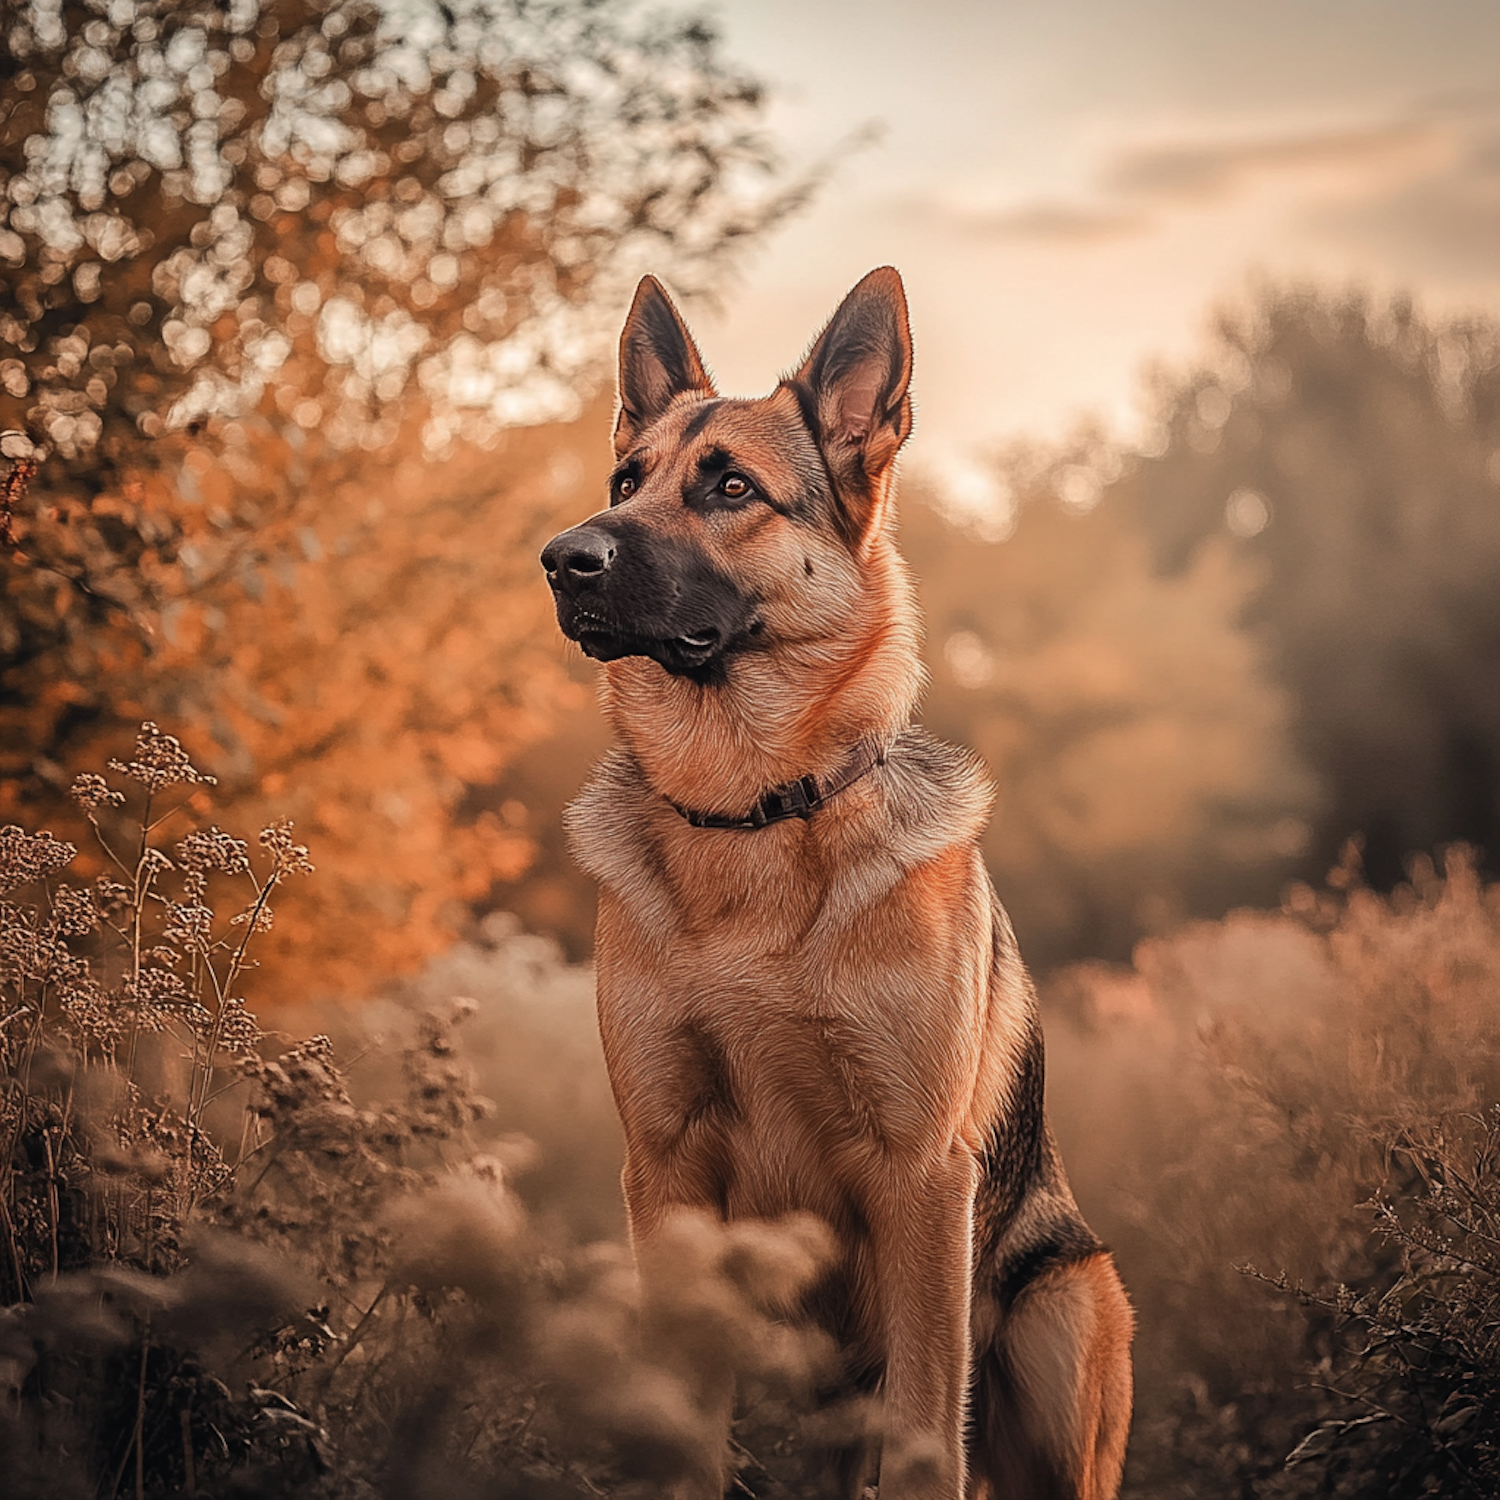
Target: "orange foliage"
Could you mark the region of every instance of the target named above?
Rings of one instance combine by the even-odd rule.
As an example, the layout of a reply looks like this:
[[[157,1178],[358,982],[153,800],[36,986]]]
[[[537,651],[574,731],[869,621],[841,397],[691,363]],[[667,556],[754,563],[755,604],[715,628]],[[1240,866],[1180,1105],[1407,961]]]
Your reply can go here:
[[[234,815],[295,812],[324,869],[308,906],[283,911],[279,956],[293,993],[343,991],[417,959],[449,936],[464,908],[525,867],[531,845],[495,780],[568,692],[535,557],[556,509],[577,514],[582,465],[571,427],[515,431],[516,424],[574,410],[595,379],[602,318],[645,264],[703,290],[743,245],[803,201],[813,180],[786,181],[763,129],[761,86],[721,58],[715,32],[696,17],[654,18],[626,0],[464,7],[426,0],[394,10],[369,0],[295,0],[228,8],[214,0],[121,0],[107,5],[9,8],[0,116],[0,485],[36,461],[35,479],[0,493],[0,816],[65,823],[69,773],[128,745],[141,719],[157,719],[218,773]],[[609,425],[600,412],[582,428],[594,443]]]
[[[182,738],[199,762],[219,777],[211,817],[240,826],[290,815],[318,865],[318,878],[285,899],[260,953],[281,981],[262,990],[292,1000],[353,992],[442,948],[496,883],[520,876],[533,854],[523,809],[489,794],[518,752],[542,734],[555,711],[584,695],[567,676],[536,554],[561,515],[585,510],[606,463],[607,415],[596,409],[578,424],[511,430],[489,447],[461,447],[441,466],[397,445],[379,465],[367,455],[339,455],[259,421],[239,424],[220,464],[192,446],[137,487],[133,503],[191,517],[183,569],[148,655],[128,630],[90,634],[97,659],[71,681],[48,680],[24,706],[25,719],[59,715],[78,703],[97,716],[90,730],[68,737],[68,764],[55,769],[58,782],[121,747],[131,718],[154,717]],[[266,518],[247,549],[239,537],[216,544],[214,518],[249,502]],[[14,721],[10,733],[48,743],[47,726]],[[98,701],[98,683],[109,686],[109,713]],[[210,811],[200,792],[191,811]]]

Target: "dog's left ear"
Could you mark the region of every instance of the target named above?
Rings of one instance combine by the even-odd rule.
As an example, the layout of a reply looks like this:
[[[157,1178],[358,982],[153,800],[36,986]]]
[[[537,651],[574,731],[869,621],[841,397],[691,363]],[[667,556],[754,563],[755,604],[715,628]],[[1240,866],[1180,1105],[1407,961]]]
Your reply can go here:
[[[620,458],[678,395],[691,390],[712,397],[716,390],[690,333],[661,283],[648,274],[640,281],[620,339],[618,377],[619,410],[614,431],[614,448]]]
[[[912,368],[912,348],[906,300],[900,275],[890,266],[869,272],[847,295],[791,380],[840,492],[838,498],[855,539],[868,531],[887,487],[882,483],[913,426],[909,386]]]

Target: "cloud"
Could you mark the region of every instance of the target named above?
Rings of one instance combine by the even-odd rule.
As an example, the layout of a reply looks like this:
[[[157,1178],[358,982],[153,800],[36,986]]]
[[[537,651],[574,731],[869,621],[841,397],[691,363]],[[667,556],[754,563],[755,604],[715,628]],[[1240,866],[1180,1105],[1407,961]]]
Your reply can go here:
[[[1343,177],[1344,195],[1362,202],[1376,201],[1454,169],[1454,162],[1473,151],[1483,117],[1493,112],[1493,101],[1449,100],[1401,116],[1360,126],[1162,140],[1119,148],[1105,158],[1095,173],[1093,195],[1080,200],[1041,198],[998,208],[948,200],[936,209],[965,230],[1012,242],[1088,245],[1139,235],[1154,228],[1166,210],[1201,207],[1235,197],[1261,181]],[[1489,142],[1491,156],[1500,155],[1500,144]]]
[[[1198,201],[1225,196],[1243,187],[1251,177],[1313,170],[1358,171],[1403,165],[1431,149],[1439,135],[1434,123],[1426,120],[1407,120],[1355,129],[1306,132],[1232,140],[1184,142],[1132,148],[1118,154],[1099,176],[1100,187],[1108,196],[1137,203]]]
[[[1308,232],[1379,255],[1405,276],[1424,279],[1436,277],[1493,286],[1500,243],[1500,130],[1476,134],[1460,157],[1441,171],[1401,182],[1388,191],[1350,201],[1326,201],[1309,205],[1300,216],[1300,226]]]
[[[1103,205],[1082,205],[1042,200],[1007,210],[985,213],[969,213],[964,216],[965,224],[970,229],[1006,239],[1082,243],[1113,239],[1134,233],[1145,227],[1148,221],[1140,212]]]

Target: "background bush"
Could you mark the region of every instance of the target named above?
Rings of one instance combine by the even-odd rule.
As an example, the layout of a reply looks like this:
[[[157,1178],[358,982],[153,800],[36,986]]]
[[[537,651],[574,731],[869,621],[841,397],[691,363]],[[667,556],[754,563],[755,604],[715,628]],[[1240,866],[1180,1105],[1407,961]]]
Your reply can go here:
[[[1325,892],[1295,886],[1282,912],[1241,911],[1141,945],[1132,967],[1080,966],[1051,984],[1050,1100],[1071,1177],[1095,1228],[1114,1245],[1140,1317],[1137,1357],[1138,1416],[1129,1469],[1131,1493],[1150,1496],[1465,1493],[1446,1458],[1448,1393],[1493,1386],[1498,1352],[1488,1315],[1495,1293],[1492,1259],[1461,1276],[1453,1273],[1482,1241],[1445,1214],[1436,1192],[1479,1193],[1468,1213],[1484,1214],[1495,1193],[1485,1141],[1500,1094],[1500,889],[1482,884],[1466,851],[1450,851],[1444,875],[1419,860],[1410,881],[1387,898],[1361,885],[1354,850]],[[1403,1356],[1427,1366],[1415,1379],[1429,1403],[1408,1392],[1387,1419],[1360,1399],[1399,1376]],[[1443,1330],[1422,1354],[1379,1331],[1395,1316]],[[1327,1435],[1284,1465],[1314,1427],[1358,1421],[1336,1444]],[[1412,1444],[1428,1452],[1425,1469],[1398,1456]],[[1304,1300],[1266,1283],[1267,1275],[1314,1295]]]

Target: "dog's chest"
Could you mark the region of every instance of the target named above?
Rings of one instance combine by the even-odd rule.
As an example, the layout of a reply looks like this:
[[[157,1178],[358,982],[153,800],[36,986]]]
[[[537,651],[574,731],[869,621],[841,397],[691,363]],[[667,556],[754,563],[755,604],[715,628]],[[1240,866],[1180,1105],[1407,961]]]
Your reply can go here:
[[[987,989],[987,908],[964,901],[933,906],[921,876],[845,870],[843,884],[786,867],[767,846],[759,871],[719,869],[708,899],[689,907],[660,890],[658,901],[625,901],[607,888],[602,896],[598,954],[600,1017],[609,1065],[628,1130],[637,1125],[661,1145],[712,1132],[737,1139],[741,1160],[793,1159],[795,1142],[842,1143],[851,1150],[927,1150],[958,1131],[983,1048]],[[950,1101],[954,1110],[934,1112],[933,1100]],[[739,886],[739,901],[721,901]]]
[[[600,1012],[610,1070],[628,1131],[650,1138],[656,1151],[709,1154],[738,1162],[739,1189],[755,1201],[740,1204],[740,1212],[776,1213],[796,1204],[778,1202],[753,1188],[759,1166],[775,1163],[777,1180],[785,1179],[789,1163],[804,1182],[823,1177],[830,1153],[877,1150],[922,1132],[931,1066],[895,1037],[889,997],[867,986],[858,997],[831,992],[799,964],[743,963],[735,969],[697,968],[689,945],[651,977],[600,969]],[[811,1206],[805,1191],[797,1195],[802,1206]]]

